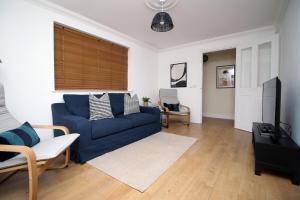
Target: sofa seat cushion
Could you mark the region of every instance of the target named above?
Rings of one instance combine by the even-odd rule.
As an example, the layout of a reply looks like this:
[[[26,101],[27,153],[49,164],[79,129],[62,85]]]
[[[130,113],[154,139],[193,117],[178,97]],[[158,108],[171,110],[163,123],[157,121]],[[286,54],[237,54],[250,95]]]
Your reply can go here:
[[[154,115],[146,113],[133,113],[135,114],[131,114],[123,116],[119,116],[119,118],[124,118],[130,120],[133,126],[133,127],[137,127],[153,123],[157,121],[157,117]]]
[[[106,118],[108,119],[103,119],[99,120],[91,121],[92,127],[92,137],[93,139],[97,139],[102,137],[116,133],[132,128],[133,126],[130,120],[123,118]]]

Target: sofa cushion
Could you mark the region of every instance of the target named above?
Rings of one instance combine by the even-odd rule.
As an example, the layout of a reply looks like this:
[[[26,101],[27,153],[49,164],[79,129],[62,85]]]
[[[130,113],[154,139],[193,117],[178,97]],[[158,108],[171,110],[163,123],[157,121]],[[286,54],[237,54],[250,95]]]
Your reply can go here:
[[[157,120],[157,116],[151,114],[145,113],[133,113],[135,114],[131,114],[123,116],[117,116],[122,119],[124,119],[122,118],[130,120],[132,123],[133,127],[136,127],[145,125],[156,122]]]
[[[109,96],[106,92],[102,97],[98,98],[91,94],[89,97],[90,113],[90,120],[98,120],[108,118],[114,118],[111,108]]]
[[[97,139],[105,136],[113,134],[129,129],[133,127],[131,121],[127,119],[123,118],[108,118],[110,119],[105,119],[93,121],[91,122],[92,124],[92,137],[93,139]]]
[[[64,94],[63,97],[66,106],[68,111],[72,114],[74,115],[81,116],[88,119],[90,117],[89,102],[89,95],[82,95],[68,94]],[[103,95],[94,95],[98,98],[99,98]]]
[[[109,93],[109,95],[112,111],[114,116],[119,115],[124,113],[124,93]]]
[[[128,114],[138,113],[140,112],[139,101],[136,93],[133,97],[132,97],[127,94],[124,94],[124,115],[130,115]]]

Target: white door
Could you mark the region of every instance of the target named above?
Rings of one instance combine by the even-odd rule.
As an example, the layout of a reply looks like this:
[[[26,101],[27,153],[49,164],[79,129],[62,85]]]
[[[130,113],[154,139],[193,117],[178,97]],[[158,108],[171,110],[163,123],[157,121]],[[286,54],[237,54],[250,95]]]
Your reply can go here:
[[[252,42],[251,44],[243,45],[238,46],[236,50],[236,76],[235,105],[235,128],[236,128],[251,132],[252,128],[252,122],[262,122],[262,83],[274,77],[278,76],[278,64],[279,60],[278,45],[278,34],[266,39]]]

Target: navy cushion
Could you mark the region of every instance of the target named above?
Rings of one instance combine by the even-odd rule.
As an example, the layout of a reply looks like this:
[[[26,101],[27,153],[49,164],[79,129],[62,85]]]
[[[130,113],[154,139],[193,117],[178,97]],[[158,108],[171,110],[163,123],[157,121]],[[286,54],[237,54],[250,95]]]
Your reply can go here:
[[[90,115],[89,106],[89,95],[82,95],[68,94],[64,94],[63,96],[67,109],[71,114],[84,117],[85,118],[89,119]],[[99,98],[103,95],[94,95],[98,98]]]
[[[40,139],[36,132],[28,122],[26,122],[18,128],[12,130],[6,131],[0,134],[0,144],[11,145],[19,145],[31,147],[40,142]],[[11,152],[0,152],[0,161],[4,161],[13,157],[19,153]]]
[[[133,127],[131,122],[130,121],[130,120],[122,118],[111,118],[107,119],[103,119],[99,120],[91,121],[92,125],[92,137],[93,139],[97,139],[105,136],[113,134],[129,129]]]
[[[109,93],[110,101],[113,114],[115,116],[119,115],[124,113],[124,93]]]
[[[170,112],[171,111],[174,111],[179,112],[179,104],[170,104],[164,103],[164,106],[168,108]]]
[[[135,114],[131,114],[123,116],[119,116],[119,118],[123,119],[124,118],[130,120],[132,123],[133,127],[136,127],[145,125],[153,123],[157,121],[157,116],[155,115],[150,114],[146,113],[133,113]]]

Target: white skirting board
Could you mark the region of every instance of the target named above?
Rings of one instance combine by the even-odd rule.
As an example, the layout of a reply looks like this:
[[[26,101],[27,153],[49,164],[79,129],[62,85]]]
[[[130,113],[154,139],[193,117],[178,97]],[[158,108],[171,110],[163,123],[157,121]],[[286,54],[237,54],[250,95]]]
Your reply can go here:
[[[234,116],[221,114],[207,113],[203,113],[202,116],[205,117],[216,118],[225,119],[234,120]]]

